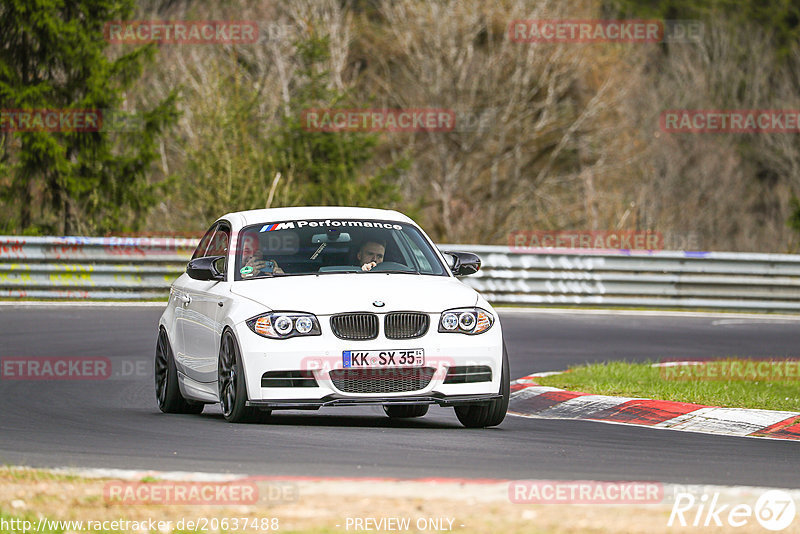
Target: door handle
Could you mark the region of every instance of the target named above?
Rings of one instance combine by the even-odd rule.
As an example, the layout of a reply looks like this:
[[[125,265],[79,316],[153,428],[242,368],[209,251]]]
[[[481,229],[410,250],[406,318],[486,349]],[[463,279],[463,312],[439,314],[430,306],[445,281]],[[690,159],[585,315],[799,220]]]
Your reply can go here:
[[[191,303],[192,299],[189,295],[180,295],[179,297],[178,295],[178,300],[185,306]]]

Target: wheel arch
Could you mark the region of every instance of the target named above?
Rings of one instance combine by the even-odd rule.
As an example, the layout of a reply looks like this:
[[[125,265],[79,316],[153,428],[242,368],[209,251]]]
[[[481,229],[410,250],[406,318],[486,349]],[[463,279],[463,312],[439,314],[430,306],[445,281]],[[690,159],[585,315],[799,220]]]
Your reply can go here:
[[[223,326],[220,336],[220,342],[218,352],[221,352],[222,348],[222,340],[227,332],[230,332],[236,346],[244,374],[245,389],[247,393],[248,400],[254,398],[252,397],[249,385],[247,363],[246,358],[244,358],[240,341],[237,335],[235,326],[226,322]],[[219,384],[219,380],[218,367],[217,368],[217,384]]]

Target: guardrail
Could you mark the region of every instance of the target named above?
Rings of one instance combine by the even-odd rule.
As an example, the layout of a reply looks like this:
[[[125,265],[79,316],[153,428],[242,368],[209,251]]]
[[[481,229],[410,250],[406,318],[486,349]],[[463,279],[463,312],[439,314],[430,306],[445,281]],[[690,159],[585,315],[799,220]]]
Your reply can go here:
[[[543,250],[532,253],[513,252],[507,247],[471,245],[453,245],[446,247],[454,250],[464,248],[479,255],[484,263],[480,272],[463,280],[492,302],[505,304],[646,307],[707,308],[767,311],[800,311],[800,255],[662,251],[652,252],[572,250]]]
[[[30,237],[0,236],[0,297],[26,299],[129,299],[134,300],[167,298],[170,284],[185,270],[186,263],[199,240],[178,238],[78,237]]]
[[[499,246],[463,245],[440,245],[441,250],[463,250],[479,254],[484,262],[481,271],[462,280],[496,304],[703,308],[795,312],[800,311],[800,255],[656,251],[613,251],[549,249],[522,252]],[[0,297],[11,298],[78,299],[166,299],[170,283],[184,271],[186,262],[198,240],[193,239],[161,238],[20,237],[0,235]]]

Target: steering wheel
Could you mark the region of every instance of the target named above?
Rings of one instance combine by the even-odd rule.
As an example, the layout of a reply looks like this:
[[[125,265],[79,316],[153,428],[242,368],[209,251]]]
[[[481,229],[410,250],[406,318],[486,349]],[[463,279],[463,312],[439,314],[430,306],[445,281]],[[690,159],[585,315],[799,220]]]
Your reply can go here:
[[[405,271],[412,272],[415,270],[406,265],[401,263],[390,261],[385,261],[378,264],[372,268],[370,272],[393,271]]]

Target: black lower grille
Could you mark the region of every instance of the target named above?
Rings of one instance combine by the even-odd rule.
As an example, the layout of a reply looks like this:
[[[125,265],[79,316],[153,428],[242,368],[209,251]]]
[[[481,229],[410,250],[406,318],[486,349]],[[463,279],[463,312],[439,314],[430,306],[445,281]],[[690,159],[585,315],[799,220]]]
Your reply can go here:
[[[335,315],[330,318],[330,322],[333,333],[341,339],[352,340],[366,340],[375,339],[378,334],[378,319],[376,315],[372,313],[348,313],[346,314]]]
[[[319,387],[311,371],[295,370],[297,371],[270,371],[263,374],[261,380],[261,387],[265,388],[276,387]]]
[[[370,368],[368,369],[339,369],[330,371],[330,377],[335,387],[341,391],[351,393],[383,393],[406,392],[421,390],[428,386],[435,372],[434,368]]]
[[[449,368],[444,381],[445,384],[471,383],[480,382],[490,382],[492,379],[492,372],[490,366],[455,366]]]
[[[409,339],[421,337],[427,332],[429,325],[429,316],[423,313],[409,312],[394,312],[386,315],[384,326],[385,335],[387,339]]]

